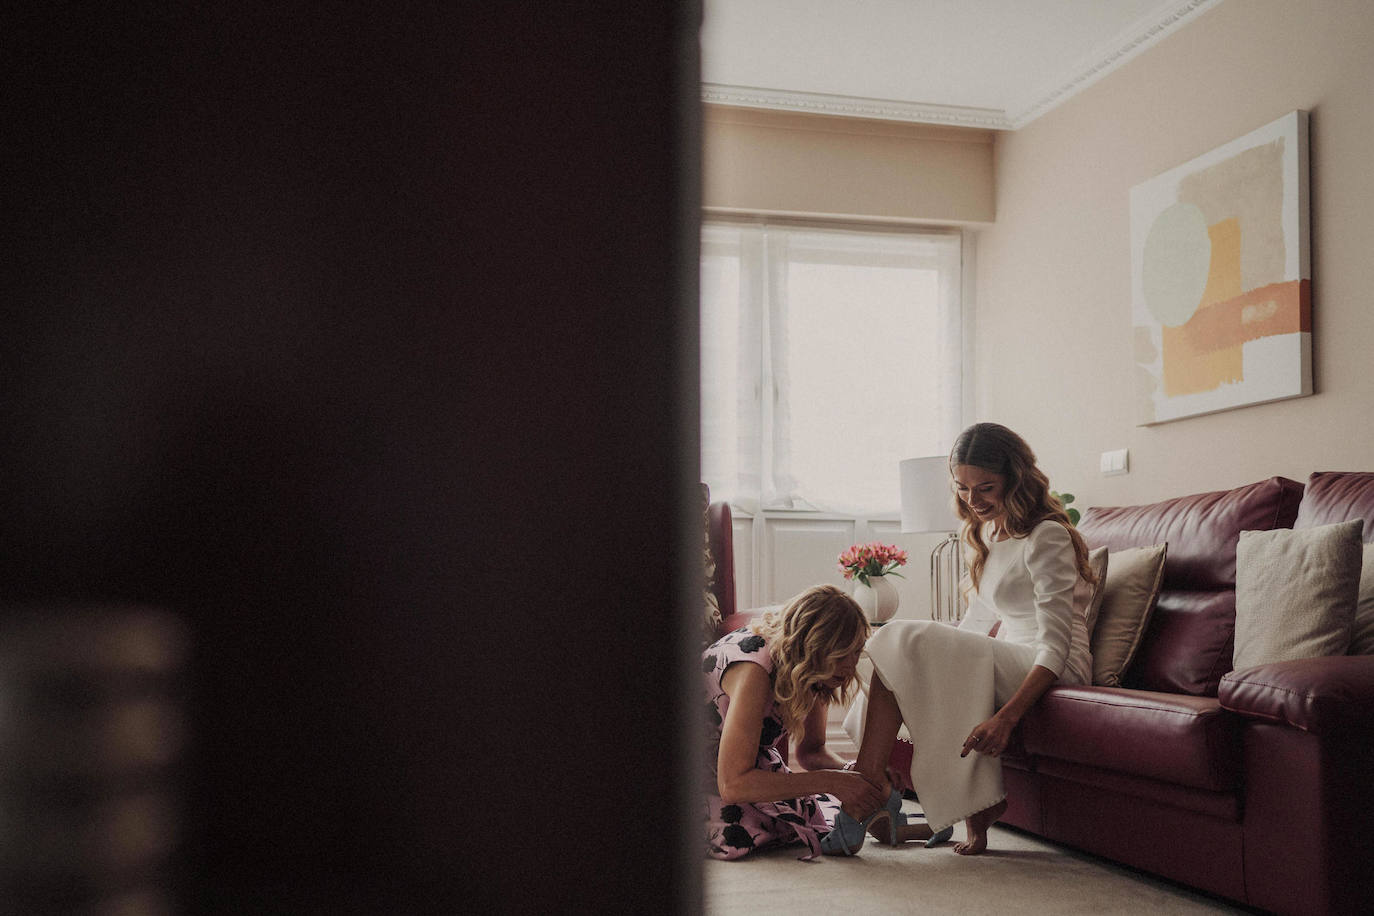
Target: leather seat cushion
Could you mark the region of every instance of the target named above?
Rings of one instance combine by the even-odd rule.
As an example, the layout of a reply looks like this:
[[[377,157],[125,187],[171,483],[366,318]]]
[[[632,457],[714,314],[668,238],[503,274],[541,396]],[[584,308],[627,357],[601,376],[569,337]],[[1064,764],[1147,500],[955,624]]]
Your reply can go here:
[[[1217,699],[1119,688],[1063,686],[1050,689],[1020,724],[1025,751],[1034,757],[1045,757],[1211,791],[1228,791],[1238,786],[1241,760],[1240,718],[1222,708]]]

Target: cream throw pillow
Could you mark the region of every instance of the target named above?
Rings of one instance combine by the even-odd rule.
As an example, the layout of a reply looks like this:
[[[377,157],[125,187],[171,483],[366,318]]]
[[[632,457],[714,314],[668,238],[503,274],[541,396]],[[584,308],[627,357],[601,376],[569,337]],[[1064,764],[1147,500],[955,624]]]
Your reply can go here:
[[[1092,595],[1085,614],[1086,629],[1090,637],[1093,632],[1098,618],[1105,593],[1106,577],[1108,566],[1108,550],[1105,546],[1089,551],[1088,558],[1089,566],[1097,576],[1098,582],[1093,588]]]
[[[1093,663],[1093,684],[1101,686],[1120,686],[1122,675],[1134,658],[1158,597],[1167,550],[1167,543],[1150,546],[1111,551],[1096,625],[1091,631],[1091,651]]]
[[[1374,543],[1364,544],[1362,569],[1360,579],[1357,605],[1353,627],[1351,644],[1348,654],[1357,655],[1374,655]]]
[[[1350,644],[1362,566],[1362,519],[1311,528],[1240,532],[1237,550],[1236,628],[1233,664],[1236,669],[1285,660],[1346,654]]]

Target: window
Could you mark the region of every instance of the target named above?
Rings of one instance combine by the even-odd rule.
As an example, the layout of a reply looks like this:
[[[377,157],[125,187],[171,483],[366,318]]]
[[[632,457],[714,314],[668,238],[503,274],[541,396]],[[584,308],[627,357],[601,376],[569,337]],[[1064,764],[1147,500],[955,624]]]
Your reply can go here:
[[[904,458],[944,453],[959,430],[961,402],[960,237],[957,232],[859,230],[715,221],[703,225],[701,264],[702,328],[702,474],[716,498],[728,499],[747,509],[813,509],[863,515],[896,514],[899,504],[898,462]]]

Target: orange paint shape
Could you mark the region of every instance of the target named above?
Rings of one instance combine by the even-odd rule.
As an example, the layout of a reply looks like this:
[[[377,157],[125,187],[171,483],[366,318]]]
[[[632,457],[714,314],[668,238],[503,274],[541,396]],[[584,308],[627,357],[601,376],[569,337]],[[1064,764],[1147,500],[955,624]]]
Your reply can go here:
[[[1176,328],[1162,327],[1163,386],[1167,397],[1213,390],[1225,384],[1243,381],[1242,344],[1268,336],[1311,331],[1310,280],[1302,280],[1267,285],[1199,310],[1188,322]]]
[[[1214,390],[1222,385],[1243,381],[1243,351],[1240,345],[1203,351],[1188,352],[1185,357],[1172,352],[1166,337],[1164,346],[1163,381],[1166,396],[1170,397]]]
[[[1218,222],[1208,227],[1211,249],[1208,278],[1200,301],[1199,309],[1230,300],[1242,294],[1241,267],[1241,231],[1239,219],[1233,217]]]

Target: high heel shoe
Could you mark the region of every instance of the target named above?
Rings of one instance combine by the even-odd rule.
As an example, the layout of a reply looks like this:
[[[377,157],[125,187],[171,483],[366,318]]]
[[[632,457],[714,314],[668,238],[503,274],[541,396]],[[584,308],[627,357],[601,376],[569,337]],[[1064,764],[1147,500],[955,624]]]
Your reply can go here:
[[[925,848],[932,848],[950,840],[953,833],[953,826],[949,826],[936,833],[925,842]]]
[[[899,844],[899,827],[905,825],[906,817],[901,812],[901,793],[894,789],[891,793],[885,806],[873,812],[860,822],[842,810],[837,813],[833,829],[820,841],[823,854],[854,856],[862,848],[869,827],[880,817],[885,817],[889,828],[889,843],[894,846]]]
[[[908,815],[901,813],[901,796],[895,788],[884,809],[888,814],[888,844],[892,846],[902,845],[910,839],[920,839],[920,837],[908,833],[901,828],[912,825],[913,821],[924,820],[924,814]],[[953,827],[951,826],[935,833],[923,841],[925,848],[932,848],[952,839]]]

